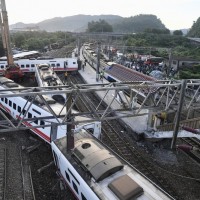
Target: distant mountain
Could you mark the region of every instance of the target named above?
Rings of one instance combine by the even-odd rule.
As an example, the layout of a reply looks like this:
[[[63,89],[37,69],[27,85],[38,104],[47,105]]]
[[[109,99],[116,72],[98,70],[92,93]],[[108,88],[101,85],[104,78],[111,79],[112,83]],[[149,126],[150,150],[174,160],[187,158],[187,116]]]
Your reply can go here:
[[[10,30],[13,30],[28,29],[28,27],[39,27],[40,30],[44,30],[50,32],[61,31],[80,32],[87,30],[88,22],[95,21],[99,21],[99,19],[103,19],[112,25],[113,24],[122,19],[124,19],[122,17],[115,15],[93,15],[95,16],[89,15],[76,15],[74,16],[62,17],[58,17],[46,20],[43,21],[35,24],[30,24],[18,23],[11,25],[10,26]]]
[[[34,23],[26,24],[22,23],[22,22],[11,25],[10,26],[10,30],[44,30],[50,32],[62,31],[77,32],[85,32],[88,26],[88,22],[103,20],[104,20],[113,26],[113,31],[116,32],[124,32],[122,33],[129,32],[127,33],[134,32],[141,32],[148,28],[151,29],[166,29],[165,25],[161,22],[161,20],[154,15],[145,15],[141,14],[136,16],[125,18],[122,17],[117,15],[77,15],[65,17],[58,17],[42,21],[38,23]]]
[[[189,29],[184,28],[186,29],[181,29],[181,30],[183,33],[183,35],[187,35],[190,29],[188,28]]]
[[[122,19],[124,20],[119,22],[118,23],[113,25],[113,29],[117,31],[118,32],[122,32],[120,31],[127,32],[134,32],[136,33],[145,31],[147,29],[166,29],[165,25],[161,22],[161,20],[157,18],[157,16],[149,14],[148,15],[142,14],[131,17]]]

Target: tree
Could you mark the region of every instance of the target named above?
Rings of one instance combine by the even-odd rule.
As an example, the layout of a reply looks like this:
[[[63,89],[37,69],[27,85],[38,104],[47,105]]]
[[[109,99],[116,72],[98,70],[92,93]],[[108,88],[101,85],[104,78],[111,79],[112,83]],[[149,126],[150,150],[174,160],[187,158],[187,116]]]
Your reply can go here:
[[[187,36],[192,37],[200,37],[200,16],[195,23],[195,21],[194,21],[192,26],[187,35]]]
[[[148,28],[144,30],[145,33],[149,33],[158,34],[170,34],[170,30],[165,28],[166,29],[160,29],[152,28]]]
[[[174,32],[173,30],[173,35],[177,35],[182,36],[183,34],[182,30],[175,30]]]
[[[104,20],[103,20],[99,19],[101,20],[95,22],[93,21],[88,23],[88,27],[87,32],[113,32],[113,28],[112,27],[109,23]]]
[[[200,77],[200,65],[193,65],[195,66],[186,67],[180,70],[180,71],[179,75],[180,79],[199,79]]]
[[[113,27],[114,31],[118,32],[139,33],[143,32],[147,29],[164,30],[166,29],[167,30],[165,26],[161,21],[161,20],[156,17],[158,16],[152,15],[146,15],[143,14],[132,17],[126,18],[120,21],[115,24],[113,24]]]

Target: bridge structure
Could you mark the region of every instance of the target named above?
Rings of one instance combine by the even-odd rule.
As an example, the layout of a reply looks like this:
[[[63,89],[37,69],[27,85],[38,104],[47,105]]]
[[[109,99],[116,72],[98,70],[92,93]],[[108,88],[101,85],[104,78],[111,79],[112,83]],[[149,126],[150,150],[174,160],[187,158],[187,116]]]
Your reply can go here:
[[[48,110],[52,117],[46,116],[41,116],[40,119],[48,121],[51,118],[62,119],[61,121],[57,120],[57,125],[63,125],[84,123],[88,123],[96,121],[110,120],[115,119],[136,117],[145,115],[149,116],[150,122],[156,113],[163,111],[167,112],[169,116],[169,125],[165,124],[155,127],[159,130],[166,130],[178,131],[183,120],[188,125],[193,124],[193,128],[199,129],[199,124],[200,116],[199,112],[200,102],[200,80],[186,80],[182,81],[174,80],[164,80],[153,82],[147,81],[106,83],[66,85],[58,86],[49,86],[51,90],[45,91],[45,87],[12,88],[8,89],[0,89],[0,98],[26,97],[27,103],[34,104],[33,99],[39,98],[42,106],[42,104],[47,106]],[[28,121],[30,123],[35,121],[35,118],[22,117],[20,120],[15,120],[10,118],[0,109],[0,116],[2,120],[0,122],[0,132],[8,132],[20,130],[24,130],[43,127],[42,125],[38,126],[33,124],[31,127],[23,125]],[[52,110],[50,106],[43,96],[43,95],[52,94],[59,94],[63,93],[66,94],[67,98],[66,102],[64,103],[59,115],[55,114],[54,110]],[[73,108],[80,96],[84,96],[86,103],[91,108],[91,112],[73,112]],[[87,93],[95,93],[99,92],[103,95],[99,105],[95,106],[91,99],[87,98]],[[106,101],[107,106],[105,110],[100,110],[99,106]],[[138,104],[137,99],[142,93],[144,96],[143,100]],[[87,117],[76,121],[77,116]],[[65,114],[62,113],[63,108],[67,110]],[[30,106],[25,109],[27,113]],[[52,126],[50,124],[44,126]],[[130,95],[127,96],[127,91]],[[143,112],[147,110],[149,112]],[[154,126],[148,126],[151,128]]]

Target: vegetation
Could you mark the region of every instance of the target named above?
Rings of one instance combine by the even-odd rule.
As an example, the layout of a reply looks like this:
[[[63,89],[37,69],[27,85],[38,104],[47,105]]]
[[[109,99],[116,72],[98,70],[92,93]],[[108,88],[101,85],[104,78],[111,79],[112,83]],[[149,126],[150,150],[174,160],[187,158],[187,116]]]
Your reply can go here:
[[[200,37],[200,17],[199,17],[196,22],[194,22],[192,26],[187,35],[187,36],[192,37]]]
[[[143,31],[147,33],[160,34],[170,34],[170,30],[168,29],[158,29],[152,28],[148,28]]]
[[[95,22],[93,21],[88,23],[88,27],[87,32],[113,32],[113,28],[112,27],[109,23],[104,20],[103,20],[99,19],[101,20]]]
[[[144,32],[145,30],[152,29],[159,30],[166,29],[165,25],[163,24],[162,23],[160,19],[159,19],[154,15],[141,15],[143,14],[132,17],[126,18],[125,18],[121,21],[115,24],[113,24],[113,30],[117,32],[121,32],[136,33]]]
[[[182,79],[200,79],[200,65],[196,65],[192,67],[186,67],[180,70],[179,74],[179,78]]]
[[[172,50],[173,56],[188,57],[196,59],[200,59],[200,47],[192,45],[189,39],[183,36],[179,35],[162,34],[158,34],[143,32],[145,33],[131,34],[123,37],[123,45],[128,47],[129,51],[135,50],[131,47],[147,47],[148,51],[142,51],[138,53],[149,53],[149,47],[151,47],[151,54],[157,56],[168,57],[169,51],[168,53],[167,48]],[[44,51],[44,47],[53,43],[68,44],[76,40],[70,34],[65,32],[55,32],[51,33],[44,31],[42,32],[20,32],[12,33],[11,36],[12,47],[16,46],[15,47],[28,50],[35,50]],[[107,32],[109,30],[104,27],[111,27],[104,20],[100,20],[102,21],[91,23],[91,32],[92,31],[97,31],[102,30]],[[4,56],[4,51],[3,49],[2,42],[0,39],[0,56]],[[92,24],[97,24],[103,25],[99,29],[95,29],[95,26],[92,26]],[[153,49],[159,47],[163,49],[159,51]]]
[[[35,32],[37,31],[31,32],[33,31],[28,31],[26,32],[20,32],[12,33],[10,37],[11,37],[11,39],[12,47],[16,47],[20,49],[31,50],[33,50],[44,51],[44,47],[54,43],[58,43],[64,45],[65,43],[68,44],[74,41],[75,39],[69,34],[65,32],[58,32],[50,33],[45,31]],[[0,56],[2,56],[5,54],[3,49],[2,42],[0,39]]]
[[[175,30],[174,32],[173,30],[173,35],[178,35],[182,36],[183,34],[184,33],[180,30]]]
[[[200,47],[192,45],[190,41],[187,37],[183,36],[183,32],[180,30],[175,30],[171,35],[169,30],[165,26],[155,15],[139,15],[127,18],[123,18],[119,16],[111,15],[103,16],[105,15],[97,16],[76,15],[78,16],[67,17],[62,19],[62,23],[59,23],[60,18],[45,21],[37,25],[43,30],[50,26],[55,28],[50,22],[63,25],[61,27],[66,27],[66,24],[65,20],[72,20],[73,28],[73,30],[84,30],[83,27],[89,32],[118,32],[129,33],[125,36],[123,36],[123,46],[126,46],[128,51],[133,52],[136,47],[144,47],[137,53],[144,54],[150,54],[157,56],[168,58],[169,56],[169,49],[174,57],[185,57],[200,60]],[[44,47],[54,43],[58,43],[63,45],[73,42],[77,38],[74,38],[67,32],[56,31],[58,32],[36,31],[16,32],[11,34],[12,47],[15,47],[28,50],[35,50],[44,51]],[[198,65],[188,69],[181,69],[180,78],[200,78],[200,65]],[[200,18],[198,18],[191,28],[187,35],[190,37],[200,37]],[[2,43],[0,39],[0,56],[5,55]],[[82,29],[80,29],[80,25],[75,24],[80,20],[82,24]]]
[[[129,35],[123,40],[126,41],[125,45],[131,48],[132,46],[135,47],[149,47],[147,52],[139,52],[142,53],[150,53],[149,50],[150,46],[152,48],[151,53],[152,54],[156,56],[167,57],[168,57],[169,53],[168,50],[171,49],[172,51],[173,56],[186,57],[196,59],[200,59],[200,47],[199,47],[192,45],[189,39],[185,37],[177,35],[163,34],[142,33],[138,34],[135,34]],[[154,50],[154,46],[156,48],[161,48],[161,49],[158,53],[158,50]]]
[[[150,28],[155,29],[165,29],[165,27],[162,23],[160,19],[159,19],[154,15],[139,15],[127,18],[124,18],[120,16],[116,15],[73,15],[75,16],[63,17],[65,18],[58,17],[50,19],[34,24],[30,24],[18,23],[10,26],[11,29],[19,28],[24,29],[35,26],[41,30],[44,30],[50,32],[64,31],[79,32],[85,32],[88,28],[88,23],[95,22],[100,20],[104,20],[112,26],[114,32],[132,33],[134,32],[139,33],[137,32],[142,32],[146,29]]]

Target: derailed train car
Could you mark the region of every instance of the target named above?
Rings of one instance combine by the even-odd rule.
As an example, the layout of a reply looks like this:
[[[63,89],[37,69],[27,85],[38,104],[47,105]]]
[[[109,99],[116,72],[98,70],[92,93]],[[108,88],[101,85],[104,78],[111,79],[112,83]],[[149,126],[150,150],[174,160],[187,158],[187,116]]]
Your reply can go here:
[[[106,147],[98,140],[90,134],[85,129],[81,129],[73,133],[74,137],[74,145],[67,143],[67,136],[56,140],[51,143],[54,158],[57,168],[57,172],[64,184],[69,187],[77,199],[82,200],[128,200],[132,199],[145,200],[168,200],[173,198],[168,194],[130,165],[120,157]],[[67,147],[71,145],[71,149]]]

